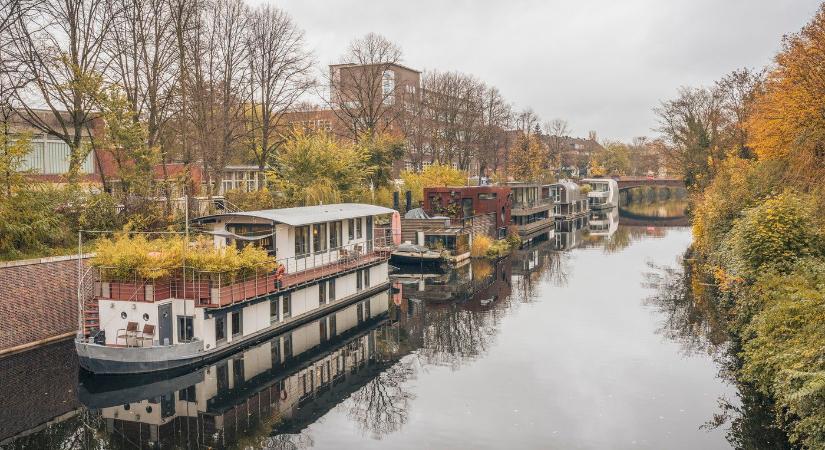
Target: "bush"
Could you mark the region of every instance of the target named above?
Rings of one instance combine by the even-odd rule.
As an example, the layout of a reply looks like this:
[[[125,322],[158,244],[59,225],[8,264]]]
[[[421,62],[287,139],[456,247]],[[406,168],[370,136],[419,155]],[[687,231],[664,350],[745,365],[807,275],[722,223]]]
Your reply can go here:
[[[121,218],[118,214],[117,209],[118,203],[110,194],[106,193],[91,194],[86,198],[84,207],[79,217],[79,225],[82,230],[114,230],[122,227]]]
[[[237,190],[233,190],[226,192],[225,197],[228,202],[242,211],[262,210],[275,208],[275,202],[271,192],[267,189],[263,189],[250,192]]]
[[[508,255],[511,249],[509,242],[505,239],[496,241],[487,249],[486,256],[490,258],[496,259]]]
[[[471,249],[471,256],[474,258],[478,258],[486,256],[488,250],[492,244],[492,240],[488,237],[484,235],[478,235],[473,238]]]
[[[0,203],[0,258],[9,259],[53,254],[57,251],[76,245],[75,229],[70,220],[59,212],[63,204],[63,197],[58,190],[44,189],[20,190]]]
[[[136,277],[149,280],[154,280],[168,277],[184,267],[198,271],[220,273],[228,277],[230,281],[236,277],[243,277],[257,273],[267,273],[276,269],[278,265],[263,249],[249,245],[239,252],[235,247],[216,248],[209,237],[199,237],[187,245],[182,237],[177,236],[154,239],[147,239],[145,235],[130,235],[126,233],[119,233],[111,239],[105,238],[98,240],[96,247],[96,254],[91,263],[95,267],[105,268],[104,275],[108,280],[128,280]]]

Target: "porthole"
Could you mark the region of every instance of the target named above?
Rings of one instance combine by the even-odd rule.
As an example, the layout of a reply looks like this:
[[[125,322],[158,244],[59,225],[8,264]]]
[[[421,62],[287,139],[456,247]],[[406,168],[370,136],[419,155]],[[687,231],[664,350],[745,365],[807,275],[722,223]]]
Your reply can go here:
[[[130,408],[130,404],[124,404],[123,407],[124,410],[128,411]]]
[[[152,411],[152,407],[147,405],[145,409],[147,414],[150,414]]]
[[[149,320],[149,316],[148,313],[144,313],[143,316],[142,315],[144,321],[148,321]]]
[[[125,311],[120,313],[122,314],[120,315],[122,319],[126,319],[127,318],[127,314]]]

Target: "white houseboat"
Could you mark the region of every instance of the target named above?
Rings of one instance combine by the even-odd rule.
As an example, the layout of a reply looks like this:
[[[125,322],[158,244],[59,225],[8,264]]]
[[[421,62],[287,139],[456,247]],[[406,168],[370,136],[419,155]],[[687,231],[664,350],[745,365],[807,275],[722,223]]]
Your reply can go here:
[[[588,193],[588,202],[590,209],[606,209],[618,207],[619,201],[619,190],[617,180],[610,178],[590,178],[581,180],[582,183],[590,185],[591,189]]]
[[[294,327],[364,298],[389,288],[388,260],[393,248],[392,237],[375,237],[374,226],[375,216],[394,213],[392,209],[364,204],[336,204],[316,206],[219,214],[196,219],[191,222],[213,237],[216,247],[256,245],[266,249],[279,262],[277,271],[256,273],[241,279],[216,272],[198,273],[183,271],[181,276],[158,280],[105,281],[100,277],[96,283],[93,297],[84,301],[82,309],[87,325],[91,319],[97,326],[79,334],[76,345],[81,367],[93,373],[116,374],[153,372],[192,365],[217,358],[278,332]]]
[[[559,180],[561,181],[548,185],[549,195],[553,202],[553,217],[557,220],[569,220],[584,216],[588,213],[588,201],[587,197],[581,190],[579,185],[569,180]],[[556,230],[560,229],[557,223]]]

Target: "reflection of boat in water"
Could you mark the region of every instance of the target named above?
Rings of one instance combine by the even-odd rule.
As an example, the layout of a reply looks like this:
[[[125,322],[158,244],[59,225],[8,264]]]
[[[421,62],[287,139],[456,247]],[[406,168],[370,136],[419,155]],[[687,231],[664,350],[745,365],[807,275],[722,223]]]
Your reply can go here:
[[[249,434],[251,422],[267,422],[273,427],[272,435],[298,432],[375,377],[383,367],[375,363],[377,328],[387,322],[388,294],[379,294],[197,370],[169,377],[147,375],[132,377],[110,377],[90,376],[83,380],[79,393],[82,403],[93,409],[105,420],[107,431],[138,446],[176,447],[234,447],[241,431]]]
[[[495,262],[484,260],[473,260],[466,264],[452,269],[438,276],[431,274],[409,274],[397,280],[403,284],[403,296],[409,300],[431,303],[461,302],[485,298],[498,298],[509,294],[509,287],[504,295],[496,289],[491,287],[501,282],[509,286],[509,272],[510,262],[508,257]],[[502,271],[506,272],[508,276],[501,276]]]
[[[393,264],[415,266],[423,265],[432,266],[440,266],[444,261],[441,253],[430,249],[424,246],[411,244],[401,244],[392,252],[390,260]]]
[[[618,208],[613,208],[609,209],[602,209],[592,210],[590,214],[588,226],[591,235],[598,236],[604,236],[608,237],[613,235],[618,230],[619,222],[619,212]]]
[[[581,246],[588,231],[588,224],[587,215],[570,220],[556,220],[556,226],[557,230],[554,239],[554,248],[557,250],[569,250]]]

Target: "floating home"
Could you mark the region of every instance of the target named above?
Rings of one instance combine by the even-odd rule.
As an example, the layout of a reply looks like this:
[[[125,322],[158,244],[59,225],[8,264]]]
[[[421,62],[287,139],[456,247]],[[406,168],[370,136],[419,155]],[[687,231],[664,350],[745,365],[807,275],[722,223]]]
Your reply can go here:
[[[104,420],[109,432],[118,434],[134,445],[143,448],[184,448],[196,443],[199,448],[230,448],[259,421],[266,422],[274,417],[279,419],[272,432],[286,433],[302,429],[370,381],[382,366],[375,361],[381,353],[378,348],[381,337],[377,329],[387,324],[388,293],[384,292],[368,298],[215,361],[197,370],[168,376],[129,377],[107,385],[95,379],[81,384],[79,392],[80,401]]]
[[[549,196],[553,202],[553,216],[557,220],[568,220],[583,216],[588,213],[588,198],[581,190],[579,185],[569,180],[564,180],[549,185]]]
[[[511,211],[512,223],[517,229],[522,240],[527,241],[542,237],[551,237],[554,229],[554,223],[552,214],[553,202],[551,198],[545,194],[542,185],[534,183],[511,182],[507,184],[512,192],[512,202]]]
[[[619,201],[619,190],[617,180],[610,178],[591,178],[587,179],[582,179],[580,183],[589,185],[592,189],[587,193],[588,201],[588,205],[591,210],[596,209],[606,209],[618,207]]]
[[[180,275],[154,280],[107,281],[100,269],[92,298],[83,301],[83,313],[87,326],[91,320],[96,326],[78,336],[76,347],[81,367],[93,373],[114,374],[156,372],[190,365],[221,357],[255,341],[310,320],[389,288],[388,260],[393,247],[392,236],[375,237],[375,217],[390,214],[395,210],[366,204],[335,204],[316,206],[220,214],[197,218],[191,222],[213,237],[215,247],[256,245],[267,250],[278,263],[277,271],[256,273],[244,278],[238,278],[219,272],[193,272],[184,270]]]

